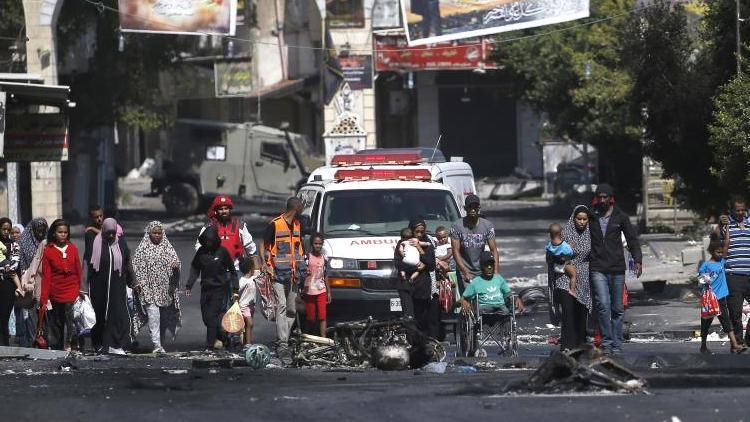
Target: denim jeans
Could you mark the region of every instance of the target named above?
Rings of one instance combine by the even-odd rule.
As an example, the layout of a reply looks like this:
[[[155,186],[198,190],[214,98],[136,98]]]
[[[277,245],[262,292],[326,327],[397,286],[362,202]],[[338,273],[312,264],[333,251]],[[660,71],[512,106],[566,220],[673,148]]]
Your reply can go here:
[[[593,290],[594,307],[602,339],[602,347],[607,348],[617,348],[621,347],[623,340],[623,321],[624,317],[623,292],[625,277],[625,273],[610,273],[592,272],[590,278]]]

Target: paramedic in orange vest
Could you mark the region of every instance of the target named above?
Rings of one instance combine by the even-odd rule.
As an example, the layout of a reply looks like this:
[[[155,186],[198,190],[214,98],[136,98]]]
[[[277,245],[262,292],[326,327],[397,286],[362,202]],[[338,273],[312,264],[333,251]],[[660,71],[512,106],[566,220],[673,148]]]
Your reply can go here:
[[[234,262],[237,269],[239,269],[238,258],[245,255],[252,256],[256,254],[256,245],[253,240],[252,236],[247,229],[247,225],[238,218],[231,215],[234,205],[230,196],[220,195],[215,197],[208,211],[208,225],[202,228],[199,235],[203,233],[208,226],[213,226],[217,228],[221,244],[229,253]],[[200,247],[200,243],[196,242],[195,248],[196,250]]]
[[[276,302],[277,355],[284,361],[291,358],[288,346],[289,335],[296,316],[295,302],[299,291],[299,282],[303,280],[306,274],[302,241],[302,225],[299,218],[302,207],[302,203],[299,198],[294,197],[287,199],[286,211],[271,221],[266,229],[262,251],[263,266],[265,270],[273,274],[274,283],[273,285]]]

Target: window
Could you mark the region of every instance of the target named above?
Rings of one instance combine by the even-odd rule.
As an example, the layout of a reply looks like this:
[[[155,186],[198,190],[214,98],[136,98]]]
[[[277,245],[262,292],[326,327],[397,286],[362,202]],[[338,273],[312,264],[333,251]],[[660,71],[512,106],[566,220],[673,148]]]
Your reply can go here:
[[[285,169],[289,166],[290,158],[289,160],[289,155],[284,145],[279,143],[263,142],[261,144],[261,158],[274,162],[276,162],[284,165]]]
[[[222,145],[210,145],[206,147],[206,160],[211,161],[226,161],[226,146]]]
[[[366,235],[380,236],[387,235],[397,236],[402,228],[406,227],[411,219],[419,216],[426,220],[428,232],[432,232],[439,226],[449,226],[460,219],[459,211],[450,192],[439,190],[416,190],[396,189],[394,190],[368,190],[334,191],[327,193],[324,200],[323,216],[321,225],[324,233],[333,234],[337,237],[352,237]]]

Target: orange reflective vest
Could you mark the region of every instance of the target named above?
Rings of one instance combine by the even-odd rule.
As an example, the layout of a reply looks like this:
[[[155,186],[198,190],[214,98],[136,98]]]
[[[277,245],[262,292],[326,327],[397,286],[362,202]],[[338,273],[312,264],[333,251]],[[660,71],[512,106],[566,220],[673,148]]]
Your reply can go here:
[[[282,215],[272,220],[275,231],[275,235],[274,244],[268,250],[269,252],[267,260],[268,265],[273,269],[276,279],[281,281],[290,280],[297,280],[299,276],[298,272],[304,269],[305,266],[301,235],[301,226],[299,220],[294,220],[291,229]]]

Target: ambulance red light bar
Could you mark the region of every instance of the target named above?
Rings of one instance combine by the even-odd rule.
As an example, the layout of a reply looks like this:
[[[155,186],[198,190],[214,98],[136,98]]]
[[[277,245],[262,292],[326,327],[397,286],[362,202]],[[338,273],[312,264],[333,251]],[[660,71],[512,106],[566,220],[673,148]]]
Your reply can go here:
[[[346,170],[339,170],[334,174],[334,179],[340,181],[384,180],[431,180],[431,174],[429,170],[425,169],[350,169]]]
[[[371,165],[393,165],[416,164],[423,162],[420,153],[374,153],[372,154],[359,154],[335,155],[332,159],[331,166],[348,166]]]

